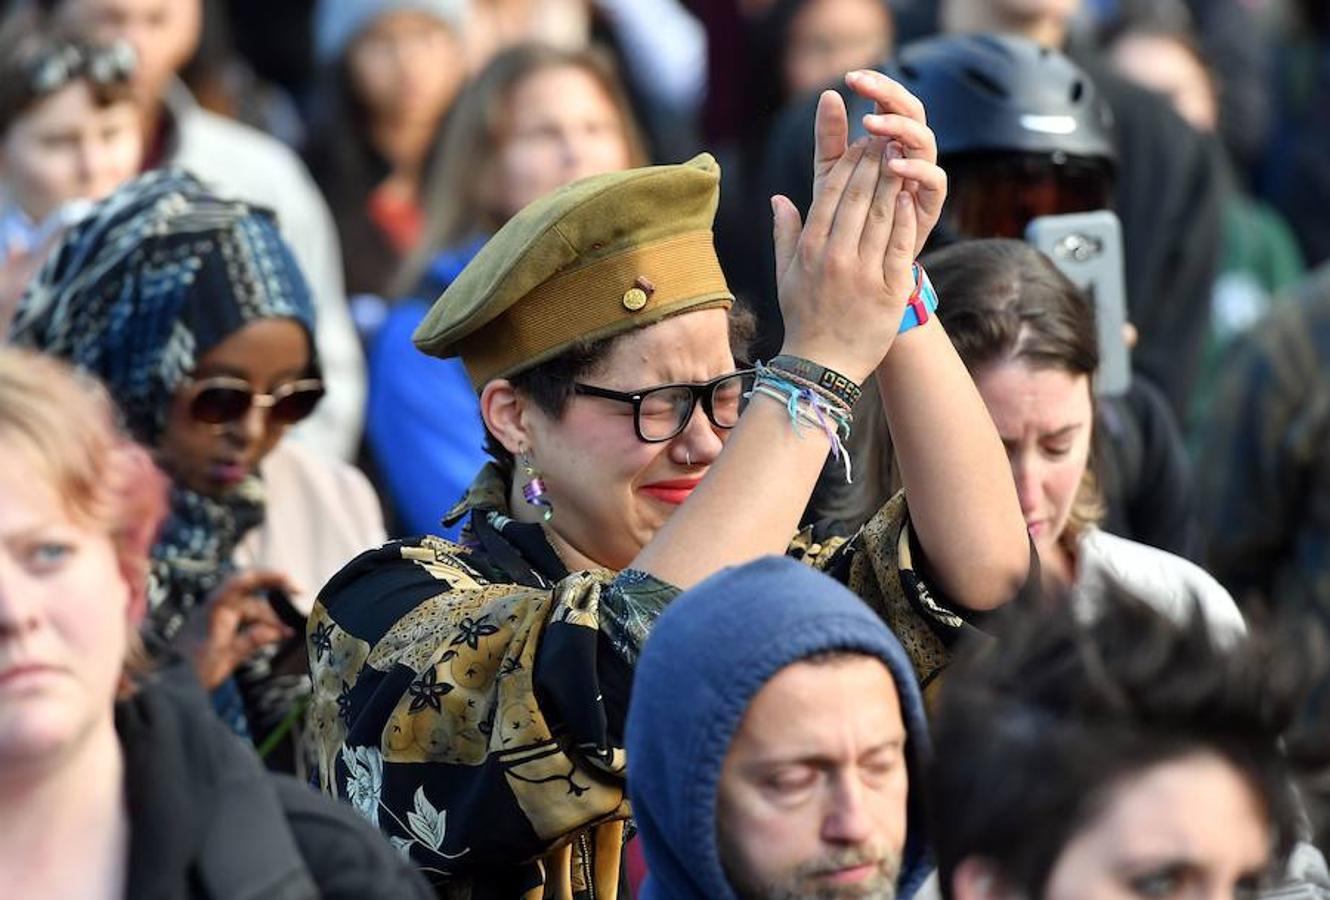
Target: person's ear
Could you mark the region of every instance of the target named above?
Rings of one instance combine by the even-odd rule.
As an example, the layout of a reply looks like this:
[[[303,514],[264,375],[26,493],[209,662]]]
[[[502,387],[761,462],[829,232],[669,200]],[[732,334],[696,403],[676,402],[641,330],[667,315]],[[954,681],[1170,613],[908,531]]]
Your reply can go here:
[[[527,422],[527,403],[508,380],[500,378],[488,382],[481,391],[480,400],[481,415],[487,428],[507,451],[516,456],[530,448],[533,442]]]
[[[951,896],[955,900],[1016,900],[1019,894],[1009,889],[995,864],[990,860],[978,857],[967,857],[956,868],[953,874]]]

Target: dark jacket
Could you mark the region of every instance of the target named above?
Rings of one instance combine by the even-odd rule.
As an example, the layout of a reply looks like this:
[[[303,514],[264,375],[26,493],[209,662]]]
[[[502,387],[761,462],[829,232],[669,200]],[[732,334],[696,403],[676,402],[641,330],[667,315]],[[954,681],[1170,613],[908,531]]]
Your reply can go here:
[[[1191,129],[1164,99],[1125,80],[1093,57],[1072,56],[1089,74],[1113,111],[1119,162],[1114,204],[1123,225],[1123,248],[1129,320],[1139,329],[1139,342],[1132,352],[1133,367],[1162,390],[1180,421],[1186,415],[1209,327],[1211,290],[1219,271],[1222,246],[1222,211],[1226,193],[1221,157],[1214,142]]]
[[[907,736],[906,755],[910,786],[907,833],[897,885],[897,897],[910,900],[930,870],[919,789],[929,744],[923,700],[911,662],[898,640],[866,604],[839,583],[788,558],[768,557],[741,567],[727,569],[680,595],[662,615],[647,644],[637,669],[627,727],[627,749],[631,761],[629,790],[649,872],[639,900],[736,900],[724,871],[717,846],[717,790],[724,758],[748,706],[764,685],[786,666],[822,652],[842,650],[861,652],[881,659],[894,679]]]
[[[1123,396],[1099,397],[1095,416],[1096,472],[1105,503],[1104,519],[1100,524],[1105,531],[1191,559],[1198,557],[1198,528],[1195,518],[1191,466],[1177,421],[1164,396],[1145,378],[1136,376]]]
[[[1304,287],[1233,345],[1202,435],[1197,477],[1198,497],[1210,569],[1250,615],[1313,615],[1330,622],[1330,266],[1323,266]]]
[[[131,832],[127,896],[139,900],[204,900],[303,900],[307,898],[421,898],[434,896],[422,880],[377,833],[347,808],[325,799],[295,780],[267,773],[251,750],[213,715],[200,693],[154,681],[116,707],[116,725],[123,749]]]

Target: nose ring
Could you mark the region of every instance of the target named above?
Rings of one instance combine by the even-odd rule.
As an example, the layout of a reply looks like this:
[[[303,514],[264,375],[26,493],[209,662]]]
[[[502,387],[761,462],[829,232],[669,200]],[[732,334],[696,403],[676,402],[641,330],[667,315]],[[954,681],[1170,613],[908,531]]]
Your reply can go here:
[[[691,451],[686,448],[685,453],[686,463],[688,467],[692,467],[693,463],[691,457]]]

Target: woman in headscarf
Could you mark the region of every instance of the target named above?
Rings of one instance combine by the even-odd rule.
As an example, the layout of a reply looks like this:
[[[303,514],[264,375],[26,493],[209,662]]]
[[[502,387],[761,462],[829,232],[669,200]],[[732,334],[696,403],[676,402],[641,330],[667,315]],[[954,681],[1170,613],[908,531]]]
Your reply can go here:
[[[787,551],[847,582],[896,632],[926,686],[947,666],[955,639],[1027,581],[1032,555],[1000,442],[972,383],[936,318],[922,271],[911,264],[940,213],[946,185],[919,102],[884,75],[856,71],[846,81],[885,111],[866,122],[878,137],[847,146],[848,120],[839,93],[824,94],[818,119],[814,203],[804,224],[788,199],[774,198],[777,271],[786,326],[785,354],[751,370],[729,337],[731,295],[716,259],[711,229],[719,192],[719,170],[711,158],[584,178],[531,204],[500,229],[444,293],[414,334],[417,347],[435,356],[460,356],[476,391],[495,464],[483,471],[454,515],[469,519],[460,545],[430,536],[389,543],[360,556],[325,586],[310,621],[309,642],[315,694],[311,715],[324,787],[348,799],[450,892],[479,898],[616,897],[625,819],[623,729],[633,666],[655,619],[677,593],[722,568]],[[850,401],[874,372],[882,383],[888,419],[905,461],[906,491],[850,540],[813,529],[791,540],[829,450],[840,454]],[[762,647],[734,646],[735,654],[761,653]]]
[[[297,671],[277,677],[270,670],[271,654],[254,658],[256,650],[300,630],[299,614],[283,625],[268,592],[300,593],[279,551],[263,561],[275,567],[235,572],[232,560],[241,539],[265,522],[265,488],[258,471],[288,427],[311,413],[323,394],[313,342],[313,309],[307,283],[268,211],[213,196],[189,174],[165,169],[139,178],[108,198],[64,237],[25,295],[14,322],[13,341],[68,360],[102,379],[110,389],[134,438],[155,451],[160,465],[172,476],[171,513],[153,547],[146,636],[154,652],[183,651],[208,690],[227,685],[235,667],[245,664],[239,678],[245,709],[216,697],[231,724],[257,738],[270,737],[308,690],[306,675]],[[308,526],[310,534],[283,536],[297,545],[303,540],[350,546],[375,530],[345,527],[331,503],[358,500],[354,489],[342,497],[323,499],[324,517]],[[327,469],[342,464],[307,453],[305,463]]]

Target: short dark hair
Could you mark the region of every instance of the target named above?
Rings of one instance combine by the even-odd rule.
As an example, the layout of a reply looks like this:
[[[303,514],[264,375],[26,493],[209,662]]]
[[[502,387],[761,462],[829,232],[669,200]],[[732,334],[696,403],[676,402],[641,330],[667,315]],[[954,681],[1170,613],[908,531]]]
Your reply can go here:
[[[531,401],[545,414],[557,420],[561,418],[574,393],[574,383],[593,372],[605,359],[622,334],[598,340],[580,342],[552,359],[507,378],[514,389]],[[756,333],[756,319],[746,305],[736,302],[728,312],[730,347],[736,360],[746,360],[750,346]],[[485,425],[485,450],[505,472],[510,472],[514,464],[513,456]]]
[[[949,898],[956,867],[967,858],[984,858],[1008,886],[1033,899],[1042,896],[1052,870],[1065,847],[1109,802],[1113,789],[1126,778],[1149,767],[1200,753],[1211,753],[1233,765],[1263,802],[1279,859],[1285,857],[1295,841],[1300,817],[1291,764],[1281,749],[1281,737],[1290,728],[1310,682],[1312,651],[1249,637],[1235,646],[1217,646],[1198,611],[1185,626],[1167,619],[1136,598],[1111,589],[1093,621],[1086,622],[1065,602],[1055,611],[1024,610],[1001,636],[953,666],[943,684],[933,728],[934,760],[928,779],[935,849],[943,893]]]

